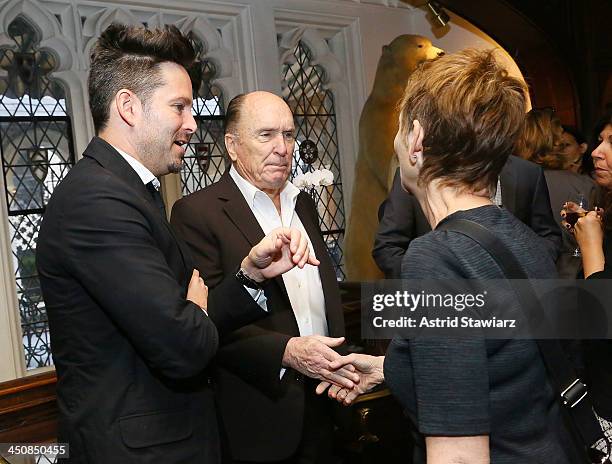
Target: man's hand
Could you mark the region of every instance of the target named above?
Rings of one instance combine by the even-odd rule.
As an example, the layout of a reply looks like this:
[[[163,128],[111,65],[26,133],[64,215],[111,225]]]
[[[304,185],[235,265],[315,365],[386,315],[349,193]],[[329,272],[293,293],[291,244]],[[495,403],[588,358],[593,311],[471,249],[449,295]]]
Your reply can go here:
[[[333,362],[341,360],[343,358],[331,348],[341,345],[344,341],[344,337],[332,338],[315,335],[310,336],[294,337],[288,341],[284,354],[282,362],[284,367],[290,367],[307,376],[315,379],[324,380],[334,385],[349,388],[353,388],[356,382],[359,382],[359,376],[354,372],[354,368],[347,364],[334,368],[331,367]]]
[[[384,374],[383,370],[384,356],[375,356],[353,353],[331,362],[330,368],[335,369],[341,369],[348,365],[352,365],[356,369],[360,379],[352,388],[341,387],[333,385],[326,381],[320,382],[316,389],[316,394],[323,394],[329,387],[328,396],[348,406],[360,395],[367,392],[384,381]]]
[[[302,269],[306,264],[318,265],[319,261],[310,252],[307,239],[296,228],[278,228],[273,230],[256,245],[251,250],[241,263],[241,267],[250,278],[258,282],[279,276],[297,266]]]
[[[196,304],[205,311],[207,310],[208,287],[205,285],[204,280],[200,277],[198,269],[194,269],[192,275],[190,282],[188,286],[187,295],[186,299]]]

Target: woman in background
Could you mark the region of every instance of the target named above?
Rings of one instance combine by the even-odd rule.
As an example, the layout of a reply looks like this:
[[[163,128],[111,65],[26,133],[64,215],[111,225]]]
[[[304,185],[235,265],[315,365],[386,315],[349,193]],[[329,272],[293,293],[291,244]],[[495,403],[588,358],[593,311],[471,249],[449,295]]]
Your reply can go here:
[[[583,174],[590,177],[594,168],[590,153],[587,153],[588,148],[588,144],[584,136],[579,130],[572,126],[563,125],[563,134],[562,134],[560,151],[563,155],[574,160],[569,169],[579,174]]]
[[[589,177],[576,172],[581,161],[581,147],[576,151],[568,138],[573,138],[572,134],[565,134],[561,124],[559,120],[551,109],[533,109],[526,114],[523,128],[517,140],[514,153],[543,167],[549,194],[550,201],[553,211],[559,211],[567,201],[576,201],[579,195],[583,196],[586,201],[585,205],[592,205],[595,199],[596,183]],[[560,278],[576,278],[581,265],[580,256],[573,256],[577,245],[570,234],[565,233],[557,263],[557,268]],[[555,215],[560,227],[562,219],[560,215]]]
[[[603,207],[603,215],[596,211],[591,211],[576,222],[574,233],[581,250],[584,276],[587,279],[612,279],[612,110],[599,121],[596,127],[596,132],[599,143],[592,152],[592,157],[594,164],[594,179],[602,189]],[[591,340],[585,343],[585,360],[588,377],[587,381],[592,397],[593,404],[607,438],[612,442],[612,340]],[[569,228],[569,224],[563,224]]]

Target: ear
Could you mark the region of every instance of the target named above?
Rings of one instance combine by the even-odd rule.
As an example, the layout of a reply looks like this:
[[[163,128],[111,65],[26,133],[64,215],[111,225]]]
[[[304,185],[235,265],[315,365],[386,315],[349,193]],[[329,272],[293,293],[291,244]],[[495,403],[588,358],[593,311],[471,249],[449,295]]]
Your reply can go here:
[[[237,135],[229,133],[224,134],[224,142],[229,156],[232,162],[234,162],[237,160],[236,145],[238,144]]]
[[[585,143],[581,143],[579,146],[579,150],[582,155],[587,151],[588,145]]]
[[[424,131],[418,120],[414,120],[412,129],[408,135],[408,155],[411,162],[416,164],[419,169],[422,167],[423,161],[423,149]]]
[[[142,115],[143,112],[142,103],[138,97],[131,91],[127,89],[120,89],[115,96],[114,102],[115,108],[120,118],[127,124],[132,127],[134,127]]]

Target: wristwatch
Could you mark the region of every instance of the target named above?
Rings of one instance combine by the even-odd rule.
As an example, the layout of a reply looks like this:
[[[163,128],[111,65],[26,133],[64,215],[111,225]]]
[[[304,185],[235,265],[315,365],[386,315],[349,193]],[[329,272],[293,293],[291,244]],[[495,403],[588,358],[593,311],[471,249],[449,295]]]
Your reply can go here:
[[[235,278],[239,281],[238,282],[247,287],[252,289],[259,290],[263,290],[263,285],[266,281],[260,282],[262,283],[256,281],[247,275],[243,268],[239,268],[235,274]]]

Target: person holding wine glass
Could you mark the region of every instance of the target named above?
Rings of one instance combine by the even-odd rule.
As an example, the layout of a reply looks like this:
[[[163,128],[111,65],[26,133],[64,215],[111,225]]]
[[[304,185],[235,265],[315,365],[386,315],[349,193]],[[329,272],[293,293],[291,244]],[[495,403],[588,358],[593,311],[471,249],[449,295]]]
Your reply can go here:
[[[563,224],[572,230],[581,249],[583,273],[586,279],[612,279],[612,109],[600,119],[596,127],[597,145],[591,154],[595,168],[594,179],[602,189],[603,208],[592,211],[581,211],[583,217],[578,218],[573,229],[568,221]],[[590,340],[584,343],[584,356],[592,398],[595,410],[608,440],[612,440],[612,351],[612,340]]]
[[[596,184],[589,176],[575,173],[572,168],[576,161],[576,155],[564,150],[564,130],[559,119],[552,108],[533,109],[526,114],[523,128],[517,140],[515,148],[515,154],[543,166],[551,205],[557,211],[567,203],[578,204],[585,210],[593,200],[596,190]],[[559,256],[557,260],[557,268],[560,278],[576,278],[580,268],[580,252],[572,234],[560,224],[563,218],[556,216],[559,226],[565,231]]]
[[[588,202],[583,193],[578,193],[575,197],[568,199],[563,205],[562,213],[560,214],[562,226],[573,239],[572,227],[574,227],[578,219],[584,216],[588,211]],[[581,252],[579,246],[576,244],[571,256],[574,258],[581,258]],[[564,227],[563,220],[571,227]],[[576,277],[576,272],[575,274],[570,277]]]

